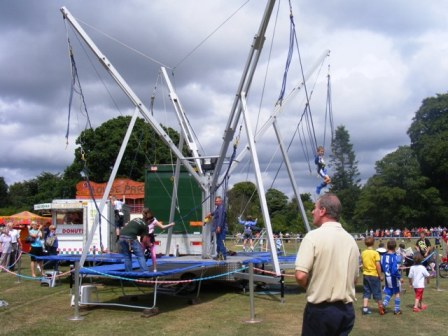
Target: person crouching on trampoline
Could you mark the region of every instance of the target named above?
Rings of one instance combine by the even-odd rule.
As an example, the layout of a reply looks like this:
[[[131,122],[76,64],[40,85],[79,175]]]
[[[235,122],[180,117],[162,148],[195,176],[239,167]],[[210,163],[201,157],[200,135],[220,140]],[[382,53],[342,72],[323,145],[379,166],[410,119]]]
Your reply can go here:
[[[155,247],[155,239],[154,230],[156,226],[162,229],[166,229],[175,225],[174,221],[170,224],[164,225],[157,220],[154,216],[150,210],[147,214],[147,219],[148,229],[147,233],[142,238],[141,243],[143,248],[145,252],[148,251],[151,257],[152,261],[153,268],[153,272],[157,272],[156,250]]]
[[[318,146],[317,149],[317,154],[315,157],[315,163],[317,167],[317,171],[320,177],[322,177],[323,181],[316,187],[316,194],[320,194],[321,190],[331,183],[331,179],[328,174],[327,172],[326,165],[324,159],[324,147],[322,146]]]
[[[250,247],[250,251],[253,252],[254,250],[253,239],[253,235],[252,231],[253,229],[257,223],[257,219],[253,220],[252,216],[247,216],[246,220],[244,221],[243,222],[241,214],[238,218],[239,224],[240,224],[244,226],[243,237],[243,249],[246,253],[247,251],[246,245],[249,240]]]
[[[140,267],[140,270],[145,272],[149,271],[142,246],[138,239],[139,236],[142,237],[148,234],[149,223],[154,217],[151,210],[145,207],[142,212],[142,218],[137,218],[132,220],[121,229],[118,243],[120,252],[124,256],[125,272],[132,272],[132,252],[136,256]]]

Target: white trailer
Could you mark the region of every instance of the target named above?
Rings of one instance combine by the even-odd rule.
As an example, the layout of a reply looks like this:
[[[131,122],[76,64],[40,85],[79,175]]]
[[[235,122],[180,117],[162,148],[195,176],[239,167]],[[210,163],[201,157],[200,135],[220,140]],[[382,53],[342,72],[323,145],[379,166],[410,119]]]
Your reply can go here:
[[[200,232],[196,233],[172,234],[170,238],[168,234],[156,234],[155,241],[157,254],[166,254],[168,249],[168,254],[177,256],[186,255],[202,255],[202,236]]]
[[[35,211],[42,211],[51,212],[51,224],[55,226],[59,244],[58,247],[59,254],[81,254],[87,241],[88,235],[93,225],[98,212],[94,200],[68,199],[62,199],[58,200],[54,200],[50,203],[37,204],[33,206]],[[98,225],[94,233],[92,243],[88,252],[90,254],[102,252],[118,252],[118,247],[116,241],[115,222],[113,207],[108,199],[103,210],[101,218],[101,225]],[[172,234],[171,247],[168,253],[172,255],[200,255],[202,250],[202,237],[199,232],[191,234]],[[168,235],[164,233],[156,235],[156,254],[166,254],[168,242]],[[123,208],[125,216],[125,223],[129,221],[127,206]],[[96,200],[98,206],[101,200]],[[132,217],[142,217],[138,215]]]
[[[58,239],[58,248],[59,254],[81,254],[87,241],[88,235],[95,222],[95,218],[98,212],[95,202],[99,205],[100,201],[75,199],[64,199],[62,200],[54,200],[50,203],[38,204],[34,205],[34,210],[39,211],[51,211],[51,224],[55,226]],[[116,251],[115,219],[113,207],[108,200],[102,212],[100,223],[94,232],[93,239],[88,251],[89,254],[104,252],[111,252]]]

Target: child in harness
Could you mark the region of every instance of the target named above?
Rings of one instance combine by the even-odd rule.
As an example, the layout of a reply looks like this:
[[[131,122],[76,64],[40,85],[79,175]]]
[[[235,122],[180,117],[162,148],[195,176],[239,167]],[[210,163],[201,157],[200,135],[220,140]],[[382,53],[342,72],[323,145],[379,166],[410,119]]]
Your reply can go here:
[[[247,242],[249,242],[250,246],[250,251],[252,252],[254,251],[253,238],[253,232],[252,232],[255,227],[257,223],[257,219],[253,220],[252,216],[247,216],[246,221],[242,220],[241,214],[238,218],[239,224],[243,225],[244,226],[243,237],[243,249],[245,252],[249,252],[248,251],[246,247]]]
[[[316,194],[320,194],[321,190],[331,183],[331,179],[328,174],[327,172],[326,165],[324,159],[324,147],[322,146],[318,146],[317,151],[317,153],[315,157],[315,163],[317,167],[317,170],[318,174],[323,180],[316,188]]]

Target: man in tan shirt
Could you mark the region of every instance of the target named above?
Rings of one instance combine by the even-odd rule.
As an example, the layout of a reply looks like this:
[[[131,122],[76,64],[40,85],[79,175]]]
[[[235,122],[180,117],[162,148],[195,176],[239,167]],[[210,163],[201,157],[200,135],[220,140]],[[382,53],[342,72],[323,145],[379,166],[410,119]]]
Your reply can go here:
[[[304,238],[298,252],[295,265],[295,275],[297,283],[306,289],[307,304],[303,316],[302,335],[348,335],[353,327],[355,319],[353,304],[355,300],[355,283],[359,273],[359,249],[353,237],[342,228],[338,222],[342,207],[340,202],[336,195],[327,193],[317,200],[313,212],[313,224],[318,228],[308,233]]]

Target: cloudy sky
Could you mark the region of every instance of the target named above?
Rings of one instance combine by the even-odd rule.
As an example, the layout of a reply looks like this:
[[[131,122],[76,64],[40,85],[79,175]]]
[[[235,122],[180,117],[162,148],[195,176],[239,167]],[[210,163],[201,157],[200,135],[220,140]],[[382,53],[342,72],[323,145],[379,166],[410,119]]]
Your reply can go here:
[[[77,20],[147,107],[154,95],[154,116],[160,123],[177,128],[164,82],[159,79],[160,65],[166,66],[198,141],[202,155],[219,155],[224,131],[253,38],[258,29],[267,2],[260,0],[138,0],[116,1],[2,0],[0,4],[0,173],[8,185],[33,178],[44,172],[60,173],[73,161],[76,137],[86,128],[86,118],[81,108],[79,94],[74,94],[68,143],[65,138],[68,122],[68,104],[70,92],[71,66],[68,54],[68,39],[72,47],[91,123],[94,128],[111,118],[132,113],[134,108],[62,16],[60,7],[65,6]],[[444,0],[423,1],[405,0],[364,2],[356,0],[333,0],[315,1],[295,0],[292,9],[300,49],[301,63],[295,49],[288,74],[287,93],[300,83],[302,71],[307,73],[328,49],[332,52],[307,82],[307,92],[312,92],[311,109],[318,143],[329,142],[324,136],[325,125],[326,77],[330,68],[332,95],[332,107],[335,126],[342,125],[349,131],[363,182],[373,174],[375,162],[409,141],[406,131],[424,98],[448,91],[448,2]],[[266,35],[266,41],[249,94],[248,109],[254,133],[271,115],[280,91],[288,49],[290,23],[288,1],[283,0],[276,4]],[[313,164],[307,162],[298,138],[292,138],[306,99],[303,89],[285,105],[278,120],[286,145],[292,141],[289,153],[301,192],[312,192],[319,182]],[[278,147],[272,131],[268,131],[257,143],[265,188],[272,186],[290,195],[291,189],[283,169],[275,178],[279,163]],[[242,161],[231,177],[230,184],[253,179],[252,166]],[[242,131],[239,152],[244,146],[246,134]]]

